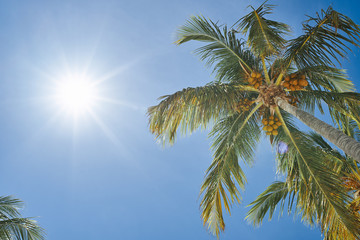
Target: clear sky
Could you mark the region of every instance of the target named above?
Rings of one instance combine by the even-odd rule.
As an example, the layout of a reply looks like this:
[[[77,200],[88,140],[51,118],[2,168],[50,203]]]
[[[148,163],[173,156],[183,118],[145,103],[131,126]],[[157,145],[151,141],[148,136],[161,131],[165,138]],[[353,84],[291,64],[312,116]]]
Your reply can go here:
[[[205,171],[211,162],[210,144],[205,132],[200,131],[188,137],[179,138],[174,147],[162,148],[148,131],[146,108],[157,103],[156,99],[160,96],[172,93],[185,87],[203,85],[212,80],[211,71],[191,52],[199,45],[191,43],[178,47],[173,44],[175,29],[193,14],[201,14],[219,22],[231,25],[249,10],[245,9],[250,3],[257,7],[261,1],[238,0],[228,1],[201,0],[197,1],[145,0],[58,0],[49,1],[31,0],[2,0],[0,4],[0,133],[0,177],[1,195],[13,195],[25,201],[24,216],[38,216],[37,220],[46,229],[49,240],[109,239],[136,240],[149,239],[214,239],[201,224],[198,195]],[[259,148],[254,166],[246,169],[248,182],[243,204],[233,207],[231,216],[226,216],[226,231],[220,239],[321,239],[321,231],[304,226],[300,220],[292,215],[267,221],[259,228],[254,228],[244,220],[247,210],[246,206],[273,181],[279,178],[275,175],[274,152],[264,140]],[[54,100],[56,82],[69,75],[84,74],[94,81],[103,100],[97,103],[91,114],[84,114],[74,122],[73,116],[61,110]],[[360,23],[359,3],[355,1],[273,0],[278,5],[274,18],[289,23],[298,34],[306,13],[311,15],[332,3],[335,8]],[[356,68],[360,63],[359,50],[350,56],[350,62],[344,64],[355,83],[359,84],[360,71]]]

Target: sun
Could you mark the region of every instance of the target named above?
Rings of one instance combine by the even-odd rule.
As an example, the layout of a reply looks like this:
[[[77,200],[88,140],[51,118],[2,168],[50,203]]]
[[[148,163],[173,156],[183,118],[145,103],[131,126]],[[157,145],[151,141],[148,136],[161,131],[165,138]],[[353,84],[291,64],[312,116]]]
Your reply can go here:
[[[78,75],[73,75],[62,79],[57,82],[55,98],[57,103],[63,111],[75,115],[77,115],[88,112],[93,108],[96,103],[98,96],[98,92],[96,86],[92,80],[84,76]]]

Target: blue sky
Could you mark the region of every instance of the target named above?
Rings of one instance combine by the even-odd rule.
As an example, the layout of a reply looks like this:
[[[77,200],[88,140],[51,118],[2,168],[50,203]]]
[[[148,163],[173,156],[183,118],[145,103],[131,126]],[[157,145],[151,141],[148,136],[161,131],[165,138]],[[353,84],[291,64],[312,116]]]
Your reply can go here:
[[[38,216],[37,220],[46,229],[49,239],[214,239],[202,225],[199,207],[199,191],[205,172],[211,161],[210,143],[205,132],[199,131],[188,137],[181,137],[173,147],[162,148],[148,131],[146,113],[147,107],[156,104],[159,96],[172,93],[185,87],[203,85],[212,80],[211,72],[191,52],[199,45],[191,43],[177,48],[173,43],[176,28],[185,22],[192,14],[201,14],[214,20],[231,25],[247,12],[246,8],[250,3],[257,7],[261,1],[189,1],[142,0],[126,1],[104,0],[20,1],[0,1],[0,124],[1,128],[0,147],[0,175],[1,195],[13,195],[25,201],[24,216]],[[299,218],[286,215],[263,224],[260,228],[254,228],[244,220],[247,210],[246,206],[276,178],[273,151],[265,140],[259,148],[254,167],[246,169],[248,182],[243,204],[233,207],[232,216],[226,216],[226,231],[220,239],[321,239],[321,233],[302,224]],[[94,109],[95,115],[85,115],[78,120],[76,126],[69,114],[61,113],[52,99],[54,92],[54,79],[61,78],[69,72],[73,73],[84,72],[98,83],[99,94],[109,100],[100,102]],[[335,8],[360,23],[358,12],[359,4],[355,1],[340,1],[281,0],[270,2],[277,4],[274,17],[291,25],[295,33],[299,33],[301,24],[307,14],[311,15],[332,3]],[[344,64],[355,83],[359,84],[359,50],[350,56],[350,61]]]

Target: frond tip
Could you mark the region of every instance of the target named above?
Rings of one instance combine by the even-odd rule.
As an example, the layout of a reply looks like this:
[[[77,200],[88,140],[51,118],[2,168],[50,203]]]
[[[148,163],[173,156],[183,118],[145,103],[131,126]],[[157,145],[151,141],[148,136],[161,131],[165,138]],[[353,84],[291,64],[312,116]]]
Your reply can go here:
[[[340,63],[340,58],[344,58],[347,56],[347,52],[351,50],[348,45],[349,44],[359,47],[360,41],[360,27],[352,21],[349,17],[336,11],[330,6],[326,11],[322,10],[322,12],[315,17],[311,17],[303,24],[304,34],[292,40],[288,44],[288,48],[285,53],[286,58],[289,63],[294,62],[297,67],[300,68],[317,65],[334,65],[334,60]]]
[[[289,26],[283,23],[267,19],[263,16],[272,13],[274,5],[263,3],[259,8],[255,9],[247,15],[240,19],[238,26],[239,31],[243,33],[248,35],[248,43],[254,54],[258,56],[266,57],[273,54],[278,54],[284,47],[286,43],[284,37],[289,31]]]

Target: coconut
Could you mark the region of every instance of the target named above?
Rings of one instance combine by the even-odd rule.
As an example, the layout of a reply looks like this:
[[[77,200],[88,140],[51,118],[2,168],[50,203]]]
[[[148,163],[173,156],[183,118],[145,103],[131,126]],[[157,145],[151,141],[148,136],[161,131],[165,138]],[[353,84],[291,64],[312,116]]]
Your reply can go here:
[[[299,85],[303,87],[307,86],[308,84],[308,83],[305,79],[301,79],[299,82]]]
[[[271,135],[278,135],[278,131],[277,130],[273,130],[271,133],[273,134]]]
[[[252,72],[251,75],[251,77],[255,78],[257,74],[254,72]]]
[[[261,78],[261,73],[257,73],[256,76],[256,78]]]
[[[290,76],[292,78],[294,78],[298,75],[296,73],[292,73]]]

